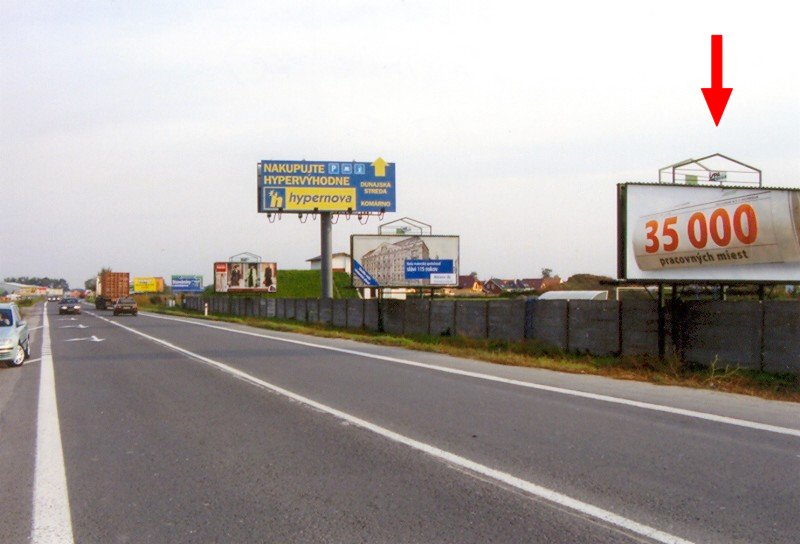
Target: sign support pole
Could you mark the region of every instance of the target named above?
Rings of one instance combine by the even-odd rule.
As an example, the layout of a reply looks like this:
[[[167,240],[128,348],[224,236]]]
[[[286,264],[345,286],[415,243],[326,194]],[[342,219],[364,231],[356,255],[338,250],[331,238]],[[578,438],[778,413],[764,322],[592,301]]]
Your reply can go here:
[[[321,283],[322,287],[321,298],[333,298],[333,284],[332,261],[332,212],[320,212],[321,256]]]

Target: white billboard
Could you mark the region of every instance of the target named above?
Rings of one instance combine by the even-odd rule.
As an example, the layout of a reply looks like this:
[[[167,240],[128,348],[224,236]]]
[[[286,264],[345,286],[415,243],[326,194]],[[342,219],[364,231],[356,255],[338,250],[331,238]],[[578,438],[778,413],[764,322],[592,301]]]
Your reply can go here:
[[[352,281],[354,287],[458,287],[459,263],[459,236],[410,235],[351,235]]]
[[[620,184],[619,188],[620,258],[619,274],[621,278],[631,280],[675,281],[800,282],[800,190],[759,188],[698,186],[664,184]]]

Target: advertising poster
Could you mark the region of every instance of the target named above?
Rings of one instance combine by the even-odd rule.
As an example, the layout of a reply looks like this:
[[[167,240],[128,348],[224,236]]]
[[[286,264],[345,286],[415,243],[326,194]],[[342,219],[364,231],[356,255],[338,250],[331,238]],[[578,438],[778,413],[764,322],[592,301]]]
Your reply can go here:
[[[171,275],[171,288],[173,293],[198,293],[203,291],[203,277],[199,275]]]
[[[351,235],[352,281],[354,287],[458,287],[459,261],[459,236],[405,235]]]
[[[620,240],[624,245],[620,258],[620,277],[639,280],[790,282],[800,281],[800,190],[783,189],[670,185],[620,184],[620,224],[623,230]]]
[[[396,208],[395,165],[380,158],[370,161],[319,161],[263,160],[257,164],[258,212],[273,212],[334,212],[375,213],[394,212]]]
[[[217,262],[214,266],[214,282],[215,292],[221,293],[277,292],[277,263],[249,262]]]
[[[163,292],[163,278],[151,277],[134,277],[132,281],[133,293],[159,293]]]

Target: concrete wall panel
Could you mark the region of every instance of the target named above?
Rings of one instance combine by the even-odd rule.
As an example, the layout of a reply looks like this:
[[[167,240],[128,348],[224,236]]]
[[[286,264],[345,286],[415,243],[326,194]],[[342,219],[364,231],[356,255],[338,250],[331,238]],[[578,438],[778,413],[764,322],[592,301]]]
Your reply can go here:
[[[360,299],[346,299],[346,326],[350,329],[362,329],[364,326],[364,301]]]
[[[511,341],[516,342],[523,340],[525,331],[525,300],[520,299],[516,300],[498,300],[488,301],[488,336],[490,339]]]
[[[760,334],[762,315],[761,303],[757,301],[704,301],[686,303],[684,307],[685,311],[681,325],[683,341],[683,353],[685,360],[704,365],[709,365],[715,362],[723,366],[727,364],[759,369],[761,365],[761,338]]]
[[[602,356],[618,354],[620,350],[619,333],[619,302],[614,300],[607,301],[587,300],[571,300],[569,304],[569,349],[573,351],[584,352]]]
[[[764,303],[764,369],[771,372],[791,373],[800,374],[800,301],[769,301]]]
[[[409,335],[427,335],[429,332],[429,321],[430,301],[426,299],[407,299],[405,303],[404,328],[404,334]]]
[[[462,336],[476,338],[486,338],[487,334],[487,302],[483,301],[456,301],[455,318],[455,329],[457,335]]]
[[[336,327],[341,327],[343,328],[347,326],[347,299],[333,299],[333,311],[332,324]]]
[[[455,335],[455,300],[432,300],[430,310],[430,323],[429,328],[430,334],[435,336],[444,335]]]

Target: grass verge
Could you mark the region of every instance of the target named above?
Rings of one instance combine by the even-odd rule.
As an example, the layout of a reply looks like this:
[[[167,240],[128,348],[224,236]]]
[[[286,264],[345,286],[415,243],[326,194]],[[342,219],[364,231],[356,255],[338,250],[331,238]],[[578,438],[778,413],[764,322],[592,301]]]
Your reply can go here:
[[[721,365],[714,361],[708,367],[683,363],[675,358],[662,359],[642,356],[606,357],[569,354],[541,342],[529,340],[521,343],[453,336],[398,336],[361,330],[345,330],[322,325],[285,320],[210,314],[207,318],[198,312],[176,308],[148,307],[143,309],[163,314],[237,323],[264,329],[297,333],[321,337],[347,339],[374,344],[438,353],[506,365],[546,369],[564,372],[604,376],[619,379],[642,381],[662,385],[682,386],[749,395],[774,400],[800,402],[800,376],[792,374],[776,374]]]

